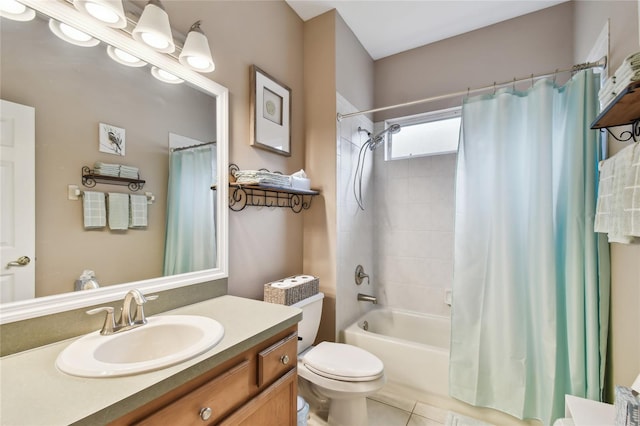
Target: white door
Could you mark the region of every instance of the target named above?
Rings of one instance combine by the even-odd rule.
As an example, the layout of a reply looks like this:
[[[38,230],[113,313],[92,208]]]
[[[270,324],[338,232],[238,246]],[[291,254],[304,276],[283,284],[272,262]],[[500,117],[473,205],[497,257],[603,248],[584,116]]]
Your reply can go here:
[[[35,108],[0,100],[0,200],[1,204],[0,217],[0,303],[29,299],[35,297]]]

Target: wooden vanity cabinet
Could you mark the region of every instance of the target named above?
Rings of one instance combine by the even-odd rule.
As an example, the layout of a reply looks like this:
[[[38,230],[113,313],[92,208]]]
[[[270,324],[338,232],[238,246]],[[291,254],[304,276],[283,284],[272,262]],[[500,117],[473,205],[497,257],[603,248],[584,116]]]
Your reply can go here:
[[[296,399],[297,395],[297,326],[293,326],[219,365],[208,372],[178,387],[172,391],[117,420],[111,425],[220,425],[275,426],[296,425],[297,419]]]

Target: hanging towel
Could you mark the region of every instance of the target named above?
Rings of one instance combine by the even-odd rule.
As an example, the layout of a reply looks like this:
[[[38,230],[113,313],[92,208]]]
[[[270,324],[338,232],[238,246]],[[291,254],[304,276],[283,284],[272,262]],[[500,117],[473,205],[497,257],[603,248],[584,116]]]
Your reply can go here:
[[[607,233],[611,231],[613,196],[613,186],[615,158],[605,160],[600,163],[600,170],[597,201],[596,212],[594,223],[594,232]]]
[[[147,203],[147,198],[145,195],[141,195],[131,194],[130,197],[129,224],[129,228],[143,228],[148,226]]]
[[[625,243],[628,244],[633,240],[633,237],[624,233],[624,189],[627,184],[627,177],[631,170],[632,158],[635,144],[632,144],[615,155],[614,175],[613,184],[613,196],[611,229],[608,234],[608,238],[609,242]]]
[[[83,208],[84,226],[86,229],[97,228],[103,228],[106,224],[105,194],[100,192],[84,191],[83,194]]]
[[[109,228],[112,230],[124,230],[128,229],[129,221],[129,197],[127,194],[117,193],[108,193],[108,216]]]
[[[636,237],[640,237],[640,143],[635,143],[630,147],[633,152],[631,156],[631,167],[627,174],[627,178],[623,196],[623,217],[622,230],[623,234]]]

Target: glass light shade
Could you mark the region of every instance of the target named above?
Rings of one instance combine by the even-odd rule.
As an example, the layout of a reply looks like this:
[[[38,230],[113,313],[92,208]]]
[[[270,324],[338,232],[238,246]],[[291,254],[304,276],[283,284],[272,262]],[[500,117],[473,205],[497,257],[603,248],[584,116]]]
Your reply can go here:
[[[116,48],[112,46],[107,46],[107,52],[110,57],[115,61],[123,65],[134,67],[142,67],[148,64],[135,56],[128,53],[120,49]]]
[[[195,24],[187,35],[185,43],[179,56],[180,63],[198,72],[211,72],[215,70],[215,65],[213,61],[207,37],[203,34],[199,28],[199,22]]]
[[[73,0],[73,3],[76,9],[89,15],[103,23],[111,27],[118,28],[125,28],[127,24],[127,20],[124,12],[123,5],[121,0]]]
[[[139,21],[138,22],[132,33],[133,38],[148,45],[158,51],[164,53],[172,53],[175,49],[175,45],[172,36],[168,15],[161,7],[151,2],[149,2],[145,7]]]
[[[14,0],[0,0],[0,16],[16,21],[26,22],[31,20],[35,18],[35,11]]]
[[[74,45],[84,47],[92,47],[99,44],[99,40],[96,39],[87,34],[68,25],[50,18],[49,23],[49,28],[56,36],[65,41]]]
[[[173,84],[180,84],[184,82],[184,81],[173,74],[164,70],[154,66],[151,70],[151,73],[154,77],[163,82]]]

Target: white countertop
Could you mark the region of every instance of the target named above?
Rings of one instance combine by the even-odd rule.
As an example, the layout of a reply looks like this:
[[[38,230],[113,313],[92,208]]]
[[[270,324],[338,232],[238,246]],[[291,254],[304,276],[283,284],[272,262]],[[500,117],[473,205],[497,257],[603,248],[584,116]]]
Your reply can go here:
[[[16,426],[21,425],[67,425],[72,423],[101,424],[106,423],[167,392],[180,384],[200,375],[226,360],[296,323],[301,319],[301,309],[231,296],[222,296],[217,298],[169,311],[165,314],[201,315],[215,319],[224,326],[225,334],[221,342],[207,352],[177,365],[152,372],[132,376],[115,378],[84,378],[71,376],[57,370],[55,362],[57,355],[75,338],[0,358],[0,424]]]

